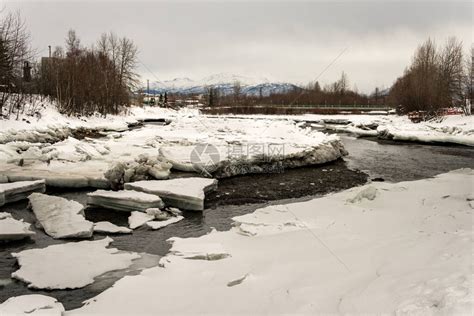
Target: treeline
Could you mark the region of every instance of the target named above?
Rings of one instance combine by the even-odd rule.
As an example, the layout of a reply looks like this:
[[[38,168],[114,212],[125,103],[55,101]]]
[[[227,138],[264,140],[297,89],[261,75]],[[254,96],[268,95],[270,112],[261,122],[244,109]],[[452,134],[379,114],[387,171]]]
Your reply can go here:
[[[49,97],[56,101],[60,112],[67,114],[89,115],[95,112],[103,114],[118,113],[123,106],[130,106],[131,98],[138,85],[138,76],[135,71],[136,67],[138,50],[133,41],[125,37],[119,37],[113,33],[103,34],[95,44],[90,47],[83,46],[74,30],[70,30],[67,34],[64,47],[57,46],[49,57],[43,57],[39,63],[34,62],[36,55],[30,44],[30,35],[19,13],[12,13],[0,12],[0,115],[8,116],[15,112],[24,111],[24,107],[34,95],[38,95],[42,98]]]
[[[61,112],[69,114],[77,113],[88,115],[97,112],[104,114],[109,113],[118,113],[121,106],[129,106],[133,88],[137,88],[138,78],[134,71],[137,60],[137,48],[132,41],[124,37],[119,39],[114,33],[103,34],[94,46],[90,48],[82,47],[75,31],[70,30],[67,35],[65,48],[57,47],[51,57],[42,59],[39,83],[41,93],[55,98],[58,102]]]
[[[462,43],[454,37],[448,39],[444,46],[438,47],[433,40],[429,39],[417,48],[411,64],[405,71],[403,76],[397,79],[391,89],[389,101],[391,105],[397,107],[401,113],[406,113],[412,111],[424,111],[429,116],[438,115],[441,109],[449,107],[461,107],[466,114],[470,114],[470,106],[473,96],[473,67],[472,69],[473,51],[471,47],[471,54],[465,57],[463,54],[463,47]]]
[[[27,97],[22,93],[27,89],[24,86],[22,76],[25,61],[30,60],[34,54],[30,46],[30,36],[27,30],[24,22],[18,12],[14,13],[8,13],[0,11],[0,118],[4,113],[4,105],[9,103],[9,107],[6,111],[7,115],[22,104]]]
[[[342,72],[340,78],[334,82],[321,87],[319,82],[310,83],[304,88],[294,86],[293,89],[279,93],[272,93],[266,96],[262,91],[257,95],[248,95],[242,94],[242,89],[239,82],[234,83],[232,94],[222,94],[218,88],[209,87],[206,99],[207,105],[211,107],[216,106],[229,106],[276,105],[298,106],[299,105],[338,105],[367,104],[371,102],[384,102],[381,98],[378,100],[371,98],[364,94],[360,93],[355,89],[349,88],[349,80],[347,74]]]

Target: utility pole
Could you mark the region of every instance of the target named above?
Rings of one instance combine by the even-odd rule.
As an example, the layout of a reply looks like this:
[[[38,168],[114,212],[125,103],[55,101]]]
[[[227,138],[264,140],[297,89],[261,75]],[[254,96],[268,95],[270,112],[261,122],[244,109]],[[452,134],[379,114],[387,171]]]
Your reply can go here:
[[[51,45],[48,45],[49,53],[49,57],[50,59],[52,55],[51,50]]]

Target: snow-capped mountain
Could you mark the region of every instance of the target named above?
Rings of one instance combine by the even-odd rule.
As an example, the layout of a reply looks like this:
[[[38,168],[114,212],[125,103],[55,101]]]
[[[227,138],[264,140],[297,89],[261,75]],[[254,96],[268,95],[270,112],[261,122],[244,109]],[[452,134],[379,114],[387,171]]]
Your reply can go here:
[[[221,73],[203,78],[199,80],[195,80],[188,78],[177,78],[170,80],[150,83],[150,93],[162,93],[166,92],[170,93],[193,94],[197,94],[206,93],[208,88],[211,87],[219,90],[219,94],[227,95],[233,93],[235,84],[239,83],[241,87],[241,93],[247,95],[260,95],[260,93],[264,96],[277,93],[283,93],[297,88],[294,84],[288,83],[271,82],[266,78],[262,77],[258,78],[233,74]]]

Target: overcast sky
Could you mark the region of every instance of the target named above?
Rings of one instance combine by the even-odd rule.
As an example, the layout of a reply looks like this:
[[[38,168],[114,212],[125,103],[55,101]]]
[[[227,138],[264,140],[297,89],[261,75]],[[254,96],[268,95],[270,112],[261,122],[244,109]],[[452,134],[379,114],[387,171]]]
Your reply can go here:
[[[143,80],[165,80],[177,77],[188,77],[195,79],[218,73],[231,73],[251,76],[266,77],[271,80],[304,83],[315,80],[320,75],[319,81],[325,83],[335,80],[343,70],[348,74],[351,85],[356,84],[359,90],[366,92],[372,91],[375,86],[389,87],[397,76],[401,75],[418,44],[430,37],[441,43],[453,34],[463,41],[467,52],[472,43],[473,19],[473,6],[471,1],[456,2],[452,1],[340,1],[336,2],[322,1],[215,1],[211,2],[195,1],[65,1],[12,1],[5,4],[7,10],[20,9],[30,29],[34,45],[41,55],[47,55],[47,46],[63,45],[66,32],[70,28],[75,29],[84,44],[90,45],[104,32],[110,31],[132,38],[140,49],[140,61],[139,70]],[[339,57],[324,73],[319,75],[338,55]]]

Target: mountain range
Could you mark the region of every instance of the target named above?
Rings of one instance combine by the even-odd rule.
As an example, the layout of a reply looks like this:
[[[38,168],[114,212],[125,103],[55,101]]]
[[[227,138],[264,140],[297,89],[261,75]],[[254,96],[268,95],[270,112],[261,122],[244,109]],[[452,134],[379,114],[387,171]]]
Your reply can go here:
[[[191,94],[199,94],[206,93],[210,87],[218,89],[221,95],[228,95],[233,93],[236,83],[240,84],[242,94],[250,96],[257,96],[261,94],[264,96],[277,93],[283,93],[298,88],[296,85],[284,82],[271,82],[266,78],[260,77],[251,77],[233,74],[222,73],[206,77],[199,80],[195,80],[188,78],[176,78],[171,80],[151,82],[149,93],[160,94],[166,92],[170,93]],[[146,86],[144,90],[146,93]]]

